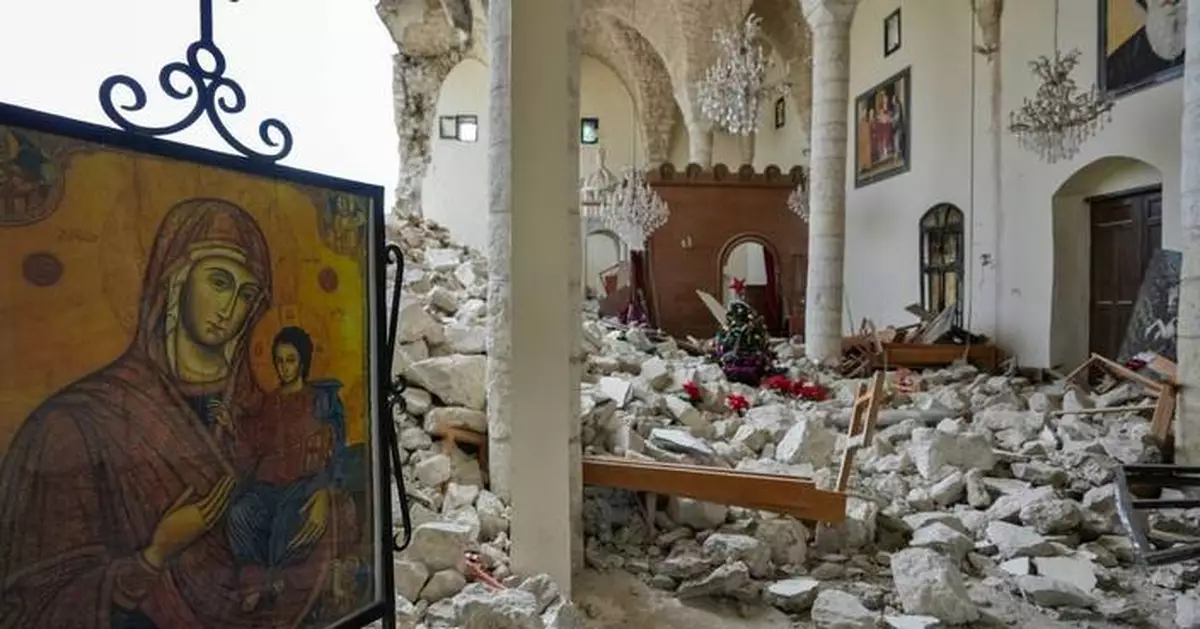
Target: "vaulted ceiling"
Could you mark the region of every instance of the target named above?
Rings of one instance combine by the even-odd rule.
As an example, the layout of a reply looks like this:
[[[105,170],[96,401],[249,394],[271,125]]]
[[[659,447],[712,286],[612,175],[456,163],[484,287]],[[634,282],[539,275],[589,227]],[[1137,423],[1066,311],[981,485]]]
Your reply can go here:
[[[685,122],[701,124],[693,87],[717,56],[712,34],[718,28],[735,24],[751,11],[763,17],[764,38],[779,58],[788,64],[795,102],[802,115],[807,111],[811,86],[808,33],[797,0],[582,0],[582,51],[610,67],[625,84],[640,115],[640,128],[652,164],[665,158],[673,124],[681,115]],[[402,50],[413,56],[438,55],[455,48],[464,48],[466,55],[487,62],[487,0],[380,0],[378,12]]]

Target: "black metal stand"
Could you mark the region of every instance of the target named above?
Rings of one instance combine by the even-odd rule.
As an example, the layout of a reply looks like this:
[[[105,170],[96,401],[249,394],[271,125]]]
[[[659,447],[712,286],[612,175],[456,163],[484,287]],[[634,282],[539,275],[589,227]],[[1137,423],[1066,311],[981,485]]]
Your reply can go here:
[[[381,417],[384,438],[390,459],[390,466],[397,490],[403,530],[394,536],[393,545],[396,552],[403,551],[411,541],[412,531],[410,504],[403,476],[399,442],[394,419],[395,413],[407,411],[403,393],[408,384],[402,376],[393,374],[393,362],[395,353],[404,271],[405,267],[401,248],[393,243],[387,243],[384,250],[385,262],[382,268],[396,267],[387,321],[388,326],[385,347],[386,353],[383,359],[384,373],[388,375],[391,385],[387,393],[387,402]]]
[[[277,162],[292,152],[293,140],[290,129],[280,119],[268,118],[259,123],[258,133],[262,143],[276,150],[264,152],[256,151],[236,138],[224,122],[223,115],[240,113],[246,108],[246,94],[240,84],[225,76],[226,60],[213,38],[213,0],[199,0],[200,38],[187,47],[186,62],[170,62],[160,70],[158,80],[160,87],[170,98],[181,101],[195,97],[191,109],[177,122],[163,126],[143,126],[129,120],[123,112],[139,112],[147,106],[147,93],[141,84],[131,76],[118,74],[109,77],[102,83],[99,91],[100,103],[109,119],[123,130],[156,137],[174,134],[187,128],[206,115],[215,131],[236,151],[249,159],[269,163]],[[114,94],[118,86],[124,87],[133,95],[133,103],[125,105],[115,105]],[[182,88],[172,82],[181,77],[187,81]]]
[[[1157,548],[1149,537],[1145,519],[1150,511],[1168,509],[1187,509],[1200,507],[1200,499],[1181,499],[1139,498],[1138,494],[1148,493],[1159,494],[1163,488],[1200,487],[1200,467],[1162,464],[1124,465],[1117,479],[1117,502],[1119,515],[1133,543],[1134,550],[1139,562],[1146,565],[1162,565],[1182,562],[1200,557],[1200,543],[1180,544],[1161,549]]]

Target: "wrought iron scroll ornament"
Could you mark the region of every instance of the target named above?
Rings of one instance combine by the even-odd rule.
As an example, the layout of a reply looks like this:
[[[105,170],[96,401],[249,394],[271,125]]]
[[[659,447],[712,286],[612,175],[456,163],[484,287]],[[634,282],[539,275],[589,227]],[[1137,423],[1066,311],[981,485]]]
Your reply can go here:
[[[158,81],[162,90],[173,99],[181,101],[194,98],[191,108],[178,122],[163,126],[143,126],[129,120],[124,112],[140,112],[148,103],[146,89],[132,76],[118,74],[108,77],[101,85],[99,94],[101,105],[110,120],[125,131],[153,136],[171,135],[186,129],[206,115],[216,132],[236,151],[249,159],[270,163],[278,162],[292,152],[293,139],[290,129],[279,119],[267,118],[258,125],[259,136],[263,143],[274,150],[259,152],[239,140],[226,125],[223,115],[241,113],[246,108],[246,94],[240,84],[226,76],[226,59],[213,39],[213,0],[199,0],[200,38],[187,47],[186,60],[168,63],[159,72]],[[125,87],[133,96],[133,103],[118,105],[114,97],[118,87]],[[182,76],[188,83],[180,88],[175,82]]]
[[[403,551],[411,541],[413,531],[409,499],[405,486],[399,442],[394,420],[394,414],[407,412],[406,403],[403,394],[408,384],[402,375],[393,375],[393,358],[395,353],[404,270],[404,260],[401,248],[393,242],[385,245],[385,269],[395,266],[395,272],[387,320],[386,353],[383,359],[383,366],[390,379],[390,386],[387,392],[387,403],[382,414],[383,436],[387,446],[398,497],[403,530],[395,535],[393,545],[397,552]]]

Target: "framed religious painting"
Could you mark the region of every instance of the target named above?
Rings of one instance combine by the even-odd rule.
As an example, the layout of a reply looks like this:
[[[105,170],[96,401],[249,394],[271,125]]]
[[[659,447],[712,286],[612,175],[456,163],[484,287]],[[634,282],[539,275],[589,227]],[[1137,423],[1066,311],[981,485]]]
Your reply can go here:
[[[392,613],[390,493],[383,444],[383,213],[381,188],[309,173],[0,105],[0,354],[0,580],[0,627],[61,627],[67,613],[75,626],[114,628],[324,628],[360,626]]]
[[[1185,50],[1187,2],[1183,0],[1097,0],[1099,16],[1098,37],[1098,85],[1104,94],[1114,97],[1132,93],[1182,77]]]
[[[910,168],[911,68],[906,68],[864,92],[855,99],[855,186],[860,187],[907,172]]]

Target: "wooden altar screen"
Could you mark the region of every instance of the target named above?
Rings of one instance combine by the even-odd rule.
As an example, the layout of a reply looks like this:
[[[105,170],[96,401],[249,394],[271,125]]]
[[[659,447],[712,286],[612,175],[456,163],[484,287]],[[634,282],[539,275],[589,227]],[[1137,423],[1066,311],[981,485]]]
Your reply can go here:
[[[707,171],[694,164],[681,173],[669,163],[647,174],[649,182],[670,207],[669,221],[652,235],[648,248],[649,299],[653,320],[660,328],[674,335],[695,335],[702,338],[715,334],[717,323],[694,292],[701,289],[722,300],[723,259],[727,251],[741,242],[757,241],[773,253],[777,273],[776,280],[782,303],[782,315],[787,318],[790,334],[803,334],[807,264],[808,230],[806,222],[787,208],[786,199],[804,179],[804,169],[798,166],[785,173],[775,166],[769,166],[761,174],[748,165],[734,173],[721,163]]]

